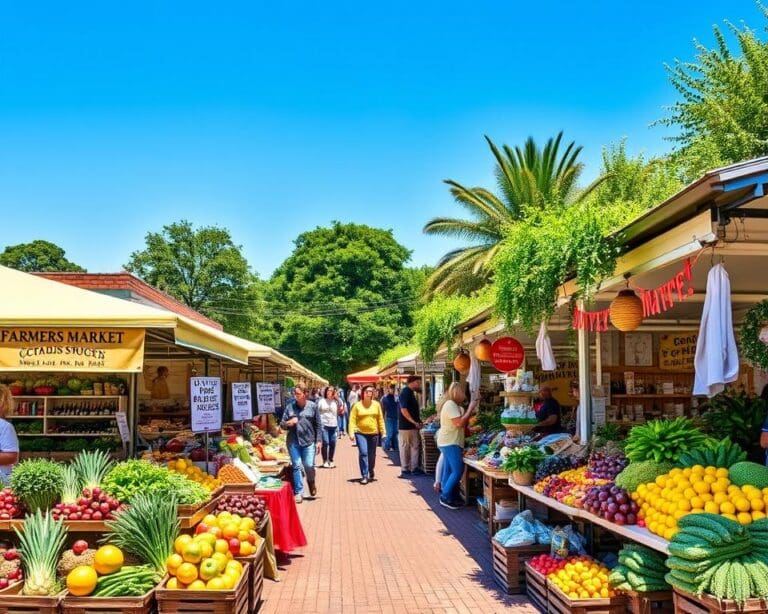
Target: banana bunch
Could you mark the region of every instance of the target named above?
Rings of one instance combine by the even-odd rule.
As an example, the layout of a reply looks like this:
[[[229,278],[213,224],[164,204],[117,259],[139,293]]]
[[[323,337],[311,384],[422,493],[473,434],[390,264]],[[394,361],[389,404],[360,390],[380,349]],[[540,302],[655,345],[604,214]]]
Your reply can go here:
[[[625,453],[631,462],[638,462],[652,460],[659,462],[667,461],[674,462],[684,453],[697,449],[705,447],[708,438],[688,418],[677,418],[672,420],[654,420],[632,428],[626,442]]]

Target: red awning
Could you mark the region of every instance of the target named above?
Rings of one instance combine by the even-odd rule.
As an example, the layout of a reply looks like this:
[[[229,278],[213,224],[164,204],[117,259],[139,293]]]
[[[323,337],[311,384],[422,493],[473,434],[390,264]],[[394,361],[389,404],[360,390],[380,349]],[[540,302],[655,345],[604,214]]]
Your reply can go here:
[[[361,384],[366,383],[375,383],[379,381],[378,368],[377,366],[373,366],[367,369],[347,375],[346,378],[347,382],[352,383],[357,383]]]

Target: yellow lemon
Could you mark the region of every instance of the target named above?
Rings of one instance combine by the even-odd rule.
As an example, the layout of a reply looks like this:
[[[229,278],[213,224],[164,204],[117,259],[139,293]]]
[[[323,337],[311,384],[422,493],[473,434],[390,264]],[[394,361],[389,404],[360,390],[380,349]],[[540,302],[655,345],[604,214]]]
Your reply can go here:
[[[706,501],[705,504],[704,508],[705,512],[713,514],[719,514],[719,504],[714,502],[715,501]]]
[[[766,518],[766,514],[762,511],[753,511],[751,512],[752,520],[755,521],[760,520]]]
[[[733,503],[729,501],[722,502],[719,507],[719,510],[722,515],[731,515],[735,514],[736,509]]]
[[[744,497],[740,497],[733,500],[732,501],[735,507],[738,512],[746,512],[750,510],[750,504],[749,500]]]
[[[739,512],[737,515],[737,520],[740,524],[745,525],[750,524],[752,521],[752,517],[750,513],[744,512]]]

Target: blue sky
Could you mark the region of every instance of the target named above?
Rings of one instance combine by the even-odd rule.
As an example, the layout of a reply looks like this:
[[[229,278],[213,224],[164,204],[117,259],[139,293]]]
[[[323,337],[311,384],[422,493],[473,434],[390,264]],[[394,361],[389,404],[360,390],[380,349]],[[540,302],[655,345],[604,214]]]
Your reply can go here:
[[[413,251],[413,264],[432,264],[452,243],[421,234],[422,225],[433,216],[462,214],[441,182],[449,177],[471,185],[492,185],[492,163],[482,135],[513,145],[532,135],[542,140],[560,130],[583,145],[587,180],[598,171],[601,146],[626,136],[631,150],[654,154],[668,150],[664,129],[648,127],[676,97],[666,78],[663,62],[693,56],[692,38],[712,43],[711,25],[726,18],[762,28],[764,21],[752,0],[645,2],[392,2],[385,3],[335,2],[147,2],[5,3],[0,9],[0,210],[4,224],[0,246],[44,238],[64,247],[69,258],[95,272],[118,271],[133,250],[142,248],[145,233],[182,218],[228,228],[255,270],[265,277],[288,256],[297,233],[334,220],[355,221],[393,229],[397,239]]]

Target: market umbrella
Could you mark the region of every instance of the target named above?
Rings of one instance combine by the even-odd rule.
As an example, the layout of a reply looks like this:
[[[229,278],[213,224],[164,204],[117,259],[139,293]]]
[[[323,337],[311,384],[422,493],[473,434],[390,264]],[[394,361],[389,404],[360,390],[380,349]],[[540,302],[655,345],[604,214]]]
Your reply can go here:
[[[695,367],[694,395],[706,395],[711,397],[724,390],[725,384],[736,381],[739,373],[739,360],[733,327],[729,277],[723,265],[717,264],[711,268],[708,275],[706,295],[697,343],[694,363]]]

